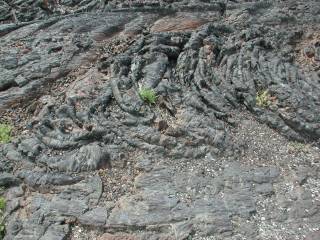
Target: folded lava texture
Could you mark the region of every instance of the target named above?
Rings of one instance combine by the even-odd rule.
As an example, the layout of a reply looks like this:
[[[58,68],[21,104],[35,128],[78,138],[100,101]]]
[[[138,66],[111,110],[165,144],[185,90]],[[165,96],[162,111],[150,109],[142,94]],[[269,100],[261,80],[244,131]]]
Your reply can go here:
[[[0,145],[0,183],[2,195],[7,199],[4,219],[6,240],[42,240],[177,239],[244,239],[283,239],[320,240],[320,5],[318,0],[223,1],[207,0],[127,0],[7,0],[0,3],[0,122],[8,122],[14,126],[12,142]],[[146,101],[141,94],[145,89],[155,98],[154,103]]]

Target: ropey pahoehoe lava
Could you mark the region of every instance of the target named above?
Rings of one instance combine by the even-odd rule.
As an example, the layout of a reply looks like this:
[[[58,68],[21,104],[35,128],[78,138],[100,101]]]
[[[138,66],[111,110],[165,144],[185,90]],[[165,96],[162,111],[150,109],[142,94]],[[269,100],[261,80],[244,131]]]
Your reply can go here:
[[[0,2],[0,192],[0,239],[11,240],[106,240],[114,239],[147,240],[151,239],[274,240],[320,240],[320,154],[319,150],[320,128],[320,5],[318,0],[223,1],[205,0],[133,0],[129,1],[109,0],[6,0]]]

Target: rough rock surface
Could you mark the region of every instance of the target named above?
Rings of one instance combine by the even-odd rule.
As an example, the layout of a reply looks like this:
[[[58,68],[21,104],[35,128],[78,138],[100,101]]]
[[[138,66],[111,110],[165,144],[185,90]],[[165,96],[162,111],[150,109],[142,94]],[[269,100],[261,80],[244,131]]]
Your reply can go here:
[[[6,240],[155,239],[264,239],[318,239],[320,230],[320,17],[320,3],[316,0],[301,1],[277,0],[264,1],[162,0],[101,1],[95,0],[9,0],[0,2],[0,102],[1,122],[10,122],[15,128],[13,142],[0,145],[0,187],[7,201],[5,217]],[[148,104],[139,98],[139,88],[153,88],[157,95],[156,104]],[[261,93],[266,93],[267,101],[262,105],[256,103]]]

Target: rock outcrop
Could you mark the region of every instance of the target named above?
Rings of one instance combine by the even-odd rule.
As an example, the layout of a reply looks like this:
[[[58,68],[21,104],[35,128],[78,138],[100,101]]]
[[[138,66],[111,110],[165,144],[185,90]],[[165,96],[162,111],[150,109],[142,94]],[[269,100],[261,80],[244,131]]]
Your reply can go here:
[[[11,121],[17,130],[13,142],[0,145],[0,185],[7,200],[5,218],[6,240],[108,239],[318,239],[320,216],[319,176],[320,100],[320,6],[317,0],[303,1],[215,1],[193,0],[170,1],[134,0],[130,1],[66,0],[16,1],[0,1],[0,103],[1,121]],[[140,88],[152,88],[158,97],[155,104],[144,102],[139,95]]]

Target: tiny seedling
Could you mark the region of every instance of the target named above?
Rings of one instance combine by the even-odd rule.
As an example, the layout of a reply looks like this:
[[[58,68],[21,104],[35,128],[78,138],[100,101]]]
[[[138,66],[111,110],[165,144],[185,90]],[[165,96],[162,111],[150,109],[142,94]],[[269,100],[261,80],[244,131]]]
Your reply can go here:
[[[150,104],[155,104],[157,97],[153,89],[145,88],[141,88],[139,91],[139,95],[142,100]]]
[[[256,98],[256,102],[257,106],[262,107],[269,107],[271,103],[270,100],[270,95],[268,91],[269,90],[263,90],[258,92]]]
[[[12,127],[10,125],[6,124],[0,124],[0,143],[8,143],[11,139],[11,135]]]

